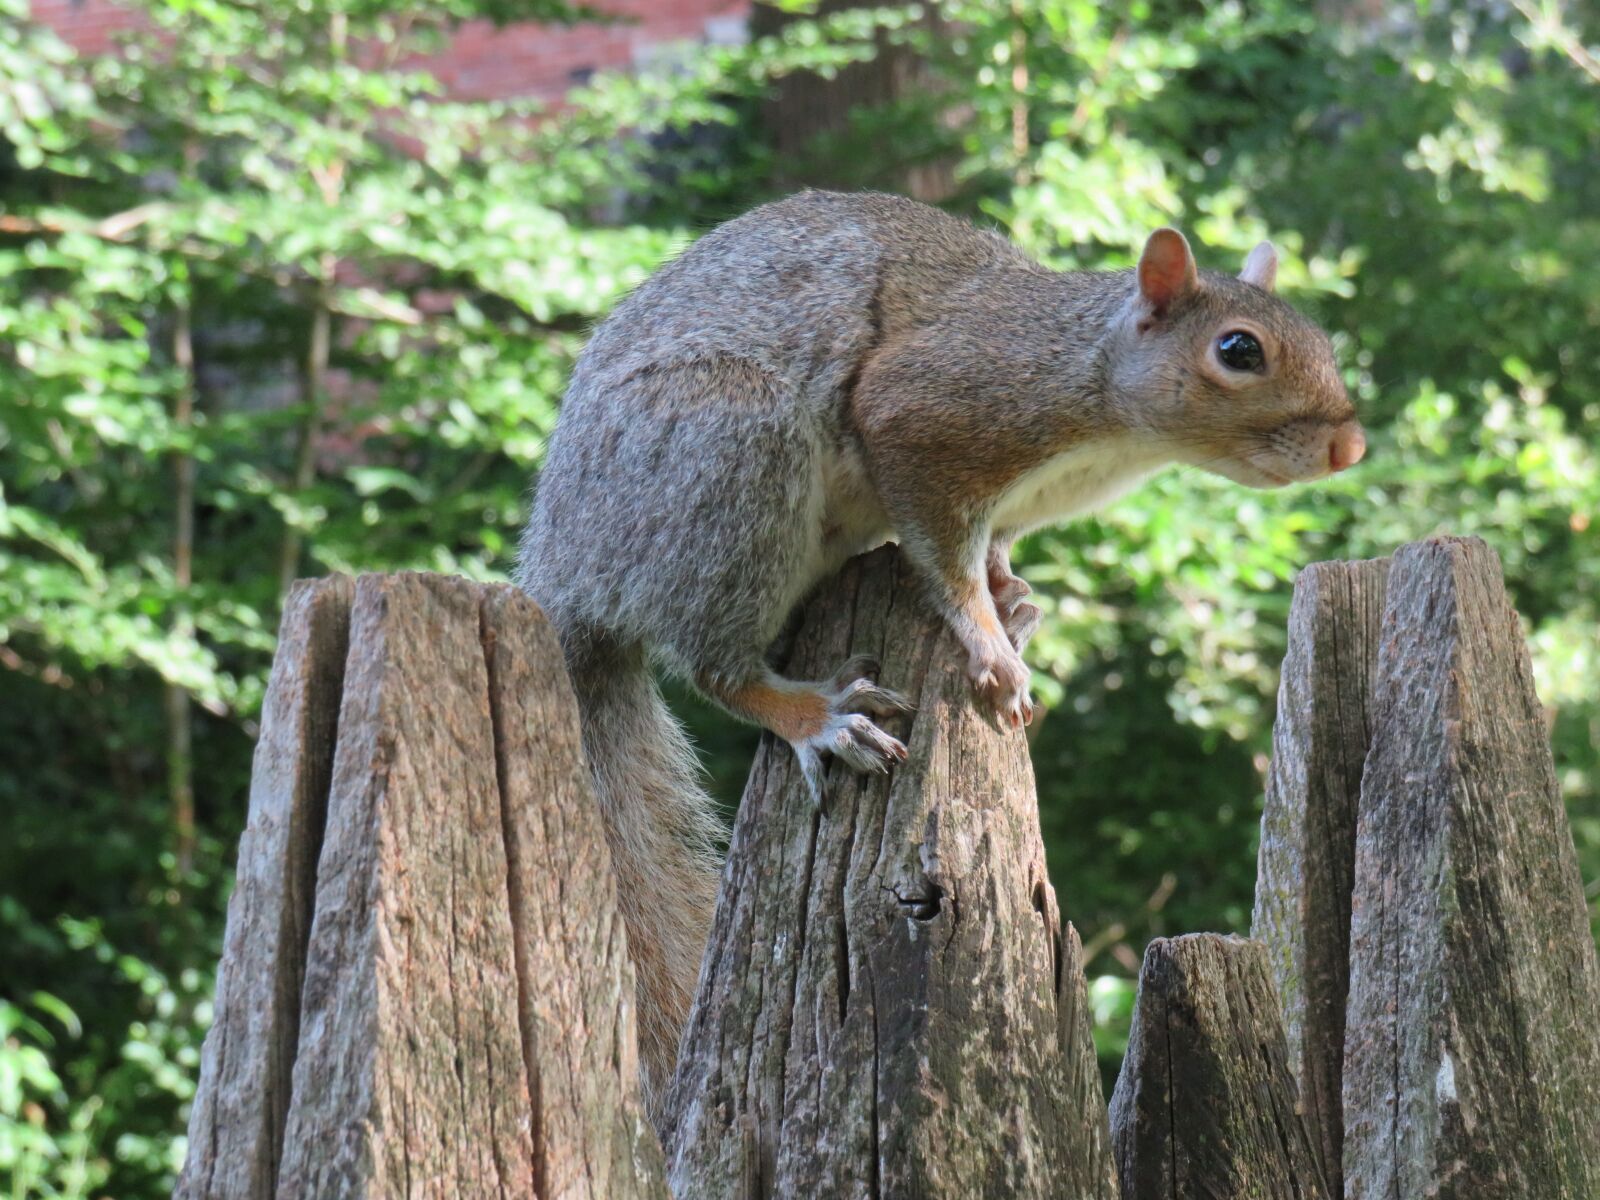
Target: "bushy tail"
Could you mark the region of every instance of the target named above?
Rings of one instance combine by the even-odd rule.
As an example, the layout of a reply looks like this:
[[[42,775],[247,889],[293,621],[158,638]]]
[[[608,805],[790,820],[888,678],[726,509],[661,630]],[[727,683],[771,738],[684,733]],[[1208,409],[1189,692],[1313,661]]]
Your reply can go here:
[[[643,1090],[648,1109],[657,1119],[677,1054],[680,1034],[691,1004],[713,914],[721,857],[717,845],[722,831],[712,801],[699,784],[699,767],[686,733],[664,703],[641,650],[590,646],[568,658],[579,706],[583,744],[593,776],[613,859],[619,903],[637,976],[637,1003]]]

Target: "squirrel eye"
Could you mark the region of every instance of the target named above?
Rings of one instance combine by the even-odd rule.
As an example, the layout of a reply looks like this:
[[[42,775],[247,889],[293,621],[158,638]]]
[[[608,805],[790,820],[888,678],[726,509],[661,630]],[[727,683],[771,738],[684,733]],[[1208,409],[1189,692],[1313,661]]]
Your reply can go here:
[[[1243,331],[1235,330],[1222,335],[1217,341],[1217,354],[1223,365],[1232,370],[1243,372],[1258,372],[1264,367],[1265,361],[1264,351],[1258,339],[1251,334]]]

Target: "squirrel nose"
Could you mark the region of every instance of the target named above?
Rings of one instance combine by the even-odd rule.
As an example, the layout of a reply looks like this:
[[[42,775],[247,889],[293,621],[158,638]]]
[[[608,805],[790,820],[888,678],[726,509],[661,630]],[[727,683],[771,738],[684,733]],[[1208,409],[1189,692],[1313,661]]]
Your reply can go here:
[[[1331,472],[1339,472],[1359,462],[1365,453],[1366,445],[1364,433],[1359,425],[1352,422],[1340,426],[1333,432],[1329,440],[1328,463]]]

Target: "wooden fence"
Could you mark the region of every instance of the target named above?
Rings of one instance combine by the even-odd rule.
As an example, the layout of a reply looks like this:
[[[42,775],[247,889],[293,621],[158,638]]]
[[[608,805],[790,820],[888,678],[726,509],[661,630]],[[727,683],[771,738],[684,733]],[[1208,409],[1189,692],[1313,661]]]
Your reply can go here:
[[[888,780],[832,773],[825,807],[813,807],[786,748],[763,738],[735,827],[710,944],[660,1134],[643,1118],[635,1075],[633,976],[555,636],[535,605],[510,589],[415,573],[300,583],[291,596],[267,699],[217,995],[178,1193],[182,1197],[1064,1197],[1070,1200],[1600,1198],[1600,970],[1526,650],[1492,553],[1479,541],[1434,539],[1373,563],[1319,563],[1296,586],[1262,837],[1253,939],[1201,934],[1155,941],[1146,951],[1128,1056],[1107,1112],[1094,1059],[1079,942],[1047,879],[1026,742],[981,717],[970,700],[959,653],[891,549],[855,561],[808,609],[790,656],[792,674],[816,677],[850,654],[870,653],[918,709],[902,722],[911,760]]]

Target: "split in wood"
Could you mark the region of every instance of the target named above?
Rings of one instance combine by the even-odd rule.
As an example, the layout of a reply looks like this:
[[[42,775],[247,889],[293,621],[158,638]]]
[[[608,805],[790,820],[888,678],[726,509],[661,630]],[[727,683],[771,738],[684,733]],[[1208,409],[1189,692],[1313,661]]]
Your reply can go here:
[[[1575,854],[1519,623],[1506,598],[1496,555],[1478,539],[1437,538],[1404,547],[1390,561],[1318,565],[1297,585],[1263,829],[1254,934],[1264,940],[1285,1006],[1290,1051],[1330,1183],[1350,1200],[1412,1195],[1588,1200],[1600,1192],[1600,980]]]

